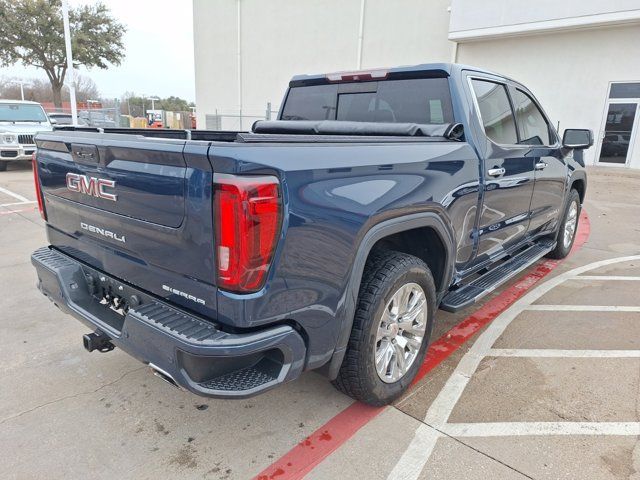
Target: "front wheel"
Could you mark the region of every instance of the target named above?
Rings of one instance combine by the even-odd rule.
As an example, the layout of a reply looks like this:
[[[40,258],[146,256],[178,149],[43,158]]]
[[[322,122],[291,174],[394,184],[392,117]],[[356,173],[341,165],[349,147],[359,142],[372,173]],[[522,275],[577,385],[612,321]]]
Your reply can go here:
[[[339,390],[364,403],[378,406],[388,404],[400,396],[410,385],[423,361],[428,344],[436,303],[435,284],[429,268],[422,260],[407,254],[391,251],[374,254],[367,263],[361,284],[352,332],[345,357],[337,378],[333,383]]]
[[[7,170],[8,162],[4,161],[0,161],[0,172],[6,171]]]
[[[547,258],[560,259],[565,258],[570,252],[574,242],[577,230],[581,208],[580,197],[577,191],[572,189],[569,194],[568,202],[563,220],[559,227],[559,231],[557,237],[557,243],[555,249],[547,254]]]

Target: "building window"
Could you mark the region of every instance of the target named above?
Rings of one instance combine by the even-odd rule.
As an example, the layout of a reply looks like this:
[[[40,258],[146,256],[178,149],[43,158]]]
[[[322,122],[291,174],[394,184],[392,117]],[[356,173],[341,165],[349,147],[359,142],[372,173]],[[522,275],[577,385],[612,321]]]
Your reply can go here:
[[[640,83],[612,83],[610,89],[609,98],[640,98]]]
[[[518,143],[515,121],[507,93],[504,85],[488,81],[473,79],[472,82],[473,88],[481,115],[485,133],[489,139],[498,144],[503,144],[514,145]]]

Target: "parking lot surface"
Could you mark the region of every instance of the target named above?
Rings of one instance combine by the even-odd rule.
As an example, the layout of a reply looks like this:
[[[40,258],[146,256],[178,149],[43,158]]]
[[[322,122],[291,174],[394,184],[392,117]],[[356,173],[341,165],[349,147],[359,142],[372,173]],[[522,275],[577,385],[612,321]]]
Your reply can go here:
[[[133,478],[238,479],[257,478],[461,479],[574,478],[607,479],[630,478],[640,470],[640,415],[640,173],[627,170],[591,168],[579,245],[564,262],[542,261],[477,305],[457,314],[438,313],[434,342],[418,382],[396,405],[381,409],[366,408],[334,390],[324,377],[311,372],[283,387],[251,399],[238,401],[205,399],[174,389],[150,374],[149,369],[117,349],[109,354],[86,353],[80,340],[87,328],[60,312],[37,291],[29,253],[46,243],[43,224],[37,211],[30,167],[17,165],[0,174],[0,326],[0,479]]]

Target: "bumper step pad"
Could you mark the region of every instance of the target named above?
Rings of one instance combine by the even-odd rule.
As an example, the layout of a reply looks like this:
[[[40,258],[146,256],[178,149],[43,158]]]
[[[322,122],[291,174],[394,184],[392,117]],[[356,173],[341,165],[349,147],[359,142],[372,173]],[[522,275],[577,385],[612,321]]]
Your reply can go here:
[[[130,309],[129,314],[135,316],[140,320],[150,323],[172,335],[178,336],[186,342],[202,344],[212,343],[220,339],[225,337],[225,334],[216,329],[213,324],[203,321],[160,303],[154,302]]]
[[[483,275],[447,294],[443,299],[440,306],[441,309],[450,312],[456,312],[471,305],[484,296],[490,293],[498,287],[509,280],[541,258],[555,247],[555,242],[551,241],[541,241],[531,246],[525,250],[507,260],[500,265],[490,270]]]
[[[254,367],[246,368],[235,372],[229,373],[205,382],[198,384],[206,389],[221,391],[247,391],[276,380],[277,378],[277,371],[275,376],[262,370],[258,364]]]

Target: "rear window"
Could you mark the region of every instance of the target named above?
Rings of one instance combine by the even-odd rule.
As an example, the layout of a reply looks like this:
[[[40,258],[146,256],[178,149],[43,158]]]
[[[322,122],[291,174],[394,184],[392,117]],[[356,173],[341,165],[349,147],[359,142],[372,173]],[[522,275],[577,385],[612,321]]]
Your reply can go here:
[[[453,122],[453,112],[447,78],[427,78],[422,79],[388,80],[376,82],[343,83],[326,85],[291,87],[282,114],[282,120],[332,120],[399,123],[440,124]]]

